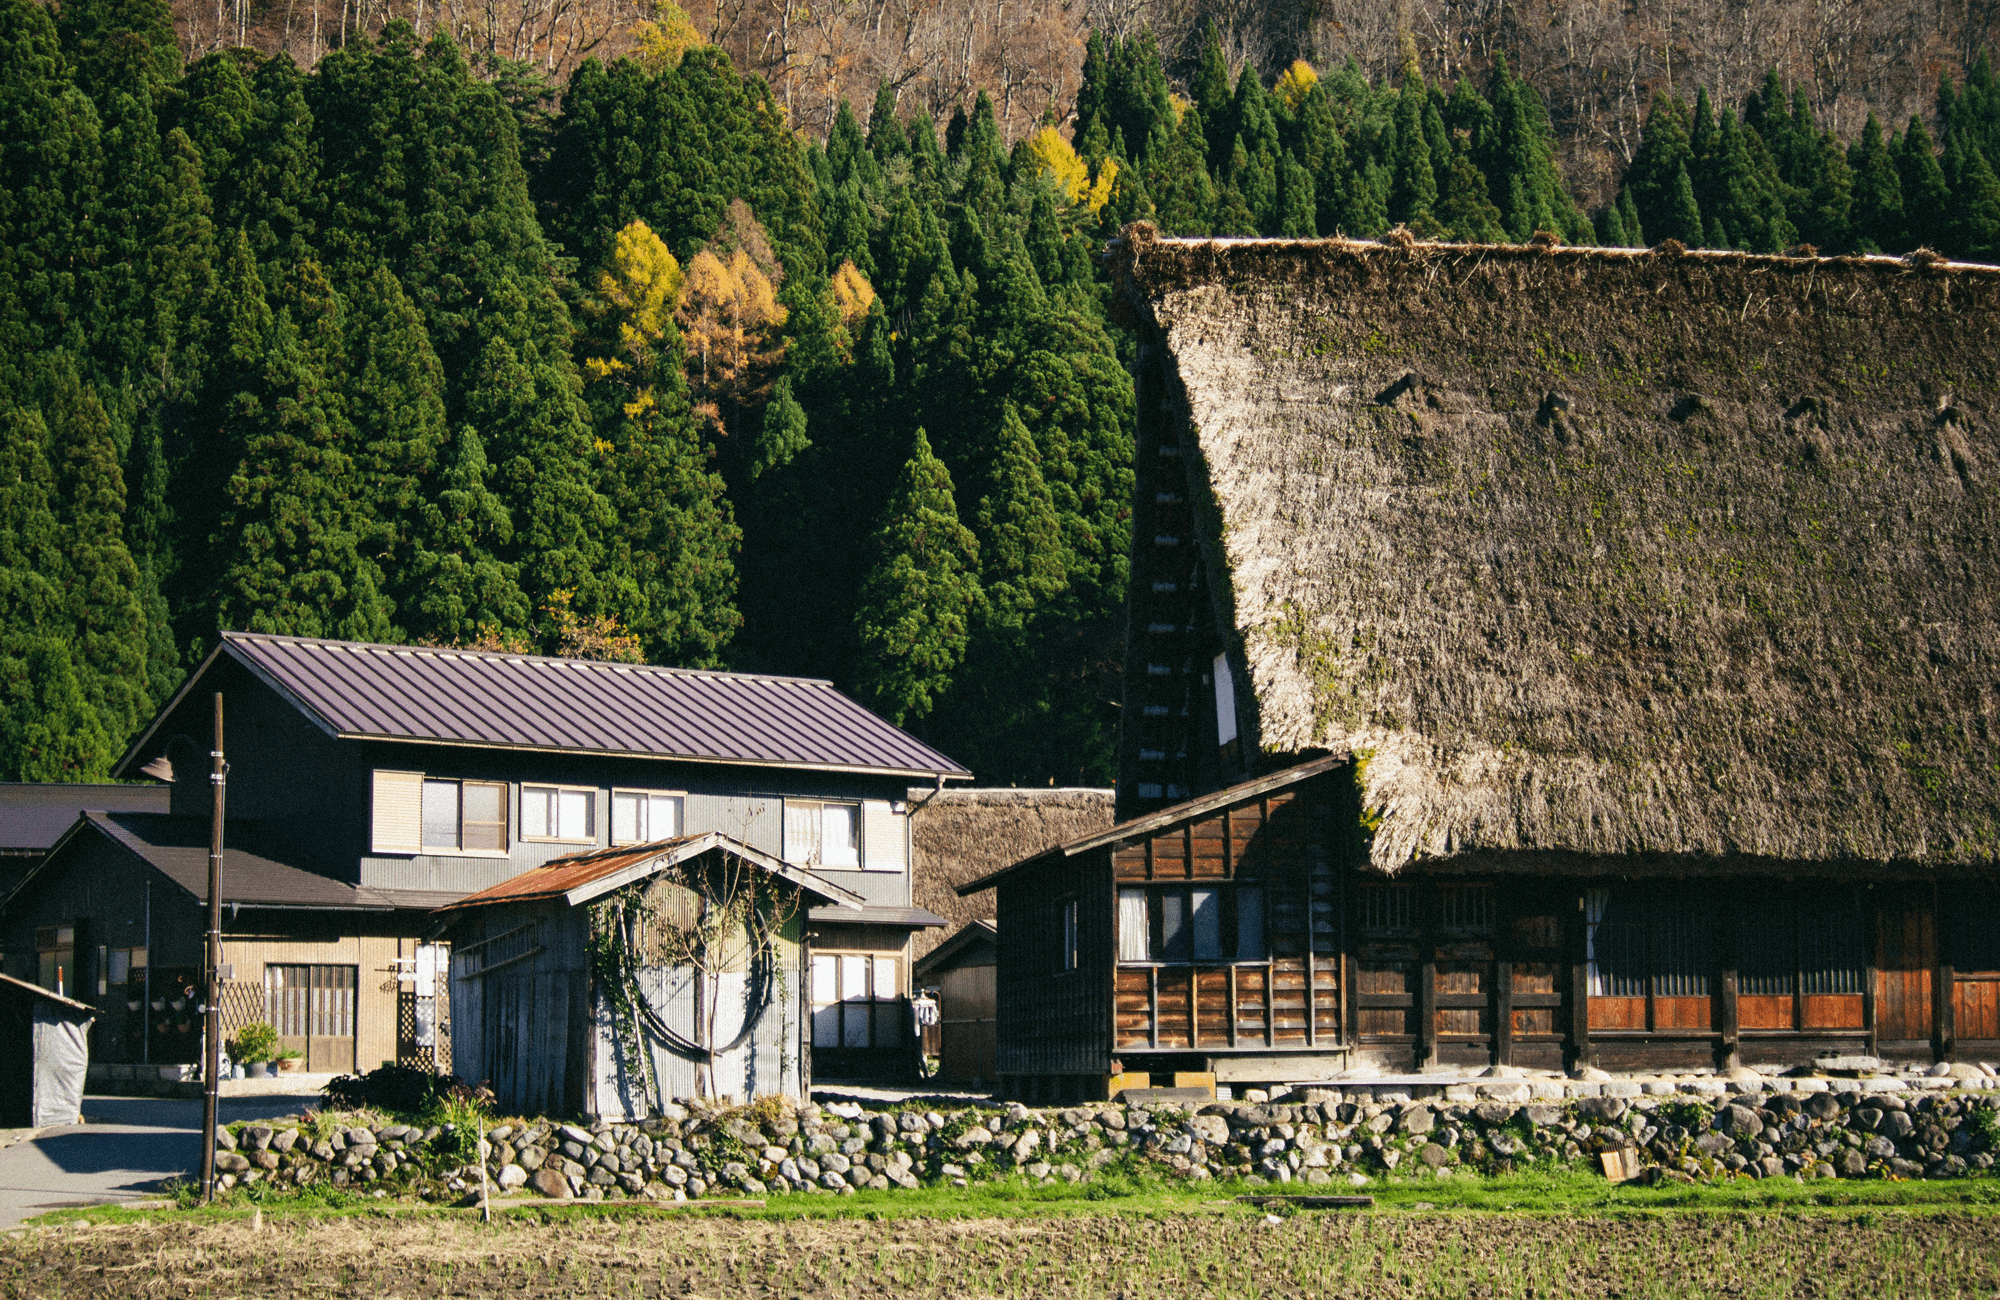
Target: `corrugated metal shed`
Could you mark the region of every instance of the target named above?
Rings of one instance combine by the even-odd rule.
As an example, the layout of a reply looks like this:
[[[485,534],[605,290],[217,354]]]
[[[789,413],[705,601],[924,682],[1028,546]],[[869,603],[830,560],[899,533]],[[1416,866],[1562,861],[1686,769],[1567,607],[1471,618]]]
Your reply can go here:
[[[288,698],[328,733],[342,737],[935,777],[970,778],[961,766],[847,698],[827,681],[561,659],[478,651],[366,644],[230,632],[210,658],[227,653]],[[120,760],[119,774],[149,755],[153,727]],[[181,691],[184,698],[208,668],[206,663]]]
[[[830,909],[852,919],[862,915],[861,897],[807,870],[781,861],[720,833],[706,832],[642,844],[590,851],[558,858],[441,907],[440,913],[456,913],[484,906],[560,899],[571,906],[663,869],[716,849],[727,852],[800,886],[808,893],[840,906]]]
[[[169,786],[152,784],[0,783],[0,852],[44,852],[75,824],[79,813],[87,809],[117,812],[168,812],[171,793]]]

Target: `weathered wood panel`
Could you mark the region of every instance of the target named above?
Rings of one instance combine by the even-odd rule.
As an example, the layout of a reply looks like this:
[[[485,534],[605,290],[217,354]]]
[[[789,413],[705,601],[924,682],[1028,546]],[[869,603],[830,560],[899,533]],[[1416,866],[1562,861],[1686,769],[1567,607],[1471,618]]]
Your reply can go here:
[[[1081,857],[1051,862],[1006,878],[998,885],[996,955],[996,1071],[1001,1075],[1107,1075],[1122,992],[1114,983],[1116,947],[1115,895],[1107,850],[1098,850]],[[1075,968],[1064,968],[1064,911],[1072,901],[1076,905]]]
[[[1928,899],[1877,889],[1881,908],[1878,921],[1880,958],[1876,1002],[1878,1039],[1886,1041],[1929,1040],[1933,1029],[1933,976],[1936,959],[1935,918]]]
[[[1646,1029],[1646,1000],[1642,997],[1593,997],[1588,998],[1589,1027],[1593,1031],[1642,1031]]]
[[[1806,994],[1803,999],[1805,1019],[1804,1026],[1807,1030],[1865,1029],[1865,997],[1860,994]]]
[[[1745,995],[1738,997],[1738,1022],[1740,1028],[1748,1030],[1785,1030],[1794,1028],[1795,1005],[1791,995]]]
[[[1954,992],[1957,1036],[1962,1046],[1970,1040],[2000,1039],[2000,977],[1983,976],[1976,978],[1959,978],[1954,981]]]

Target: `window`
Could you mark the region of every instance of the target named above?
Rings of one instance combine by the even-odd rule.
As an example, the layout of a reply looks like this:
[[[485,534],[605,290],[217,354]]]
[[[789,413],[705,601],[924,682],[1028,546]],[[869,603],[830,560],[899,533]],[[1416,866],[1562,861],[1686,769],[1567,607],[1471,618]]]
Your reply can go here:
[[[1735,952],[1740,996],[1787,998],[1801,992],[1807,995],[1860,995],[1864,992],[1867,945],[1860,911],[1850,890],[1837,890],[1829,895],[1778,893],[1760,899],[1754,911],[1738,908]]]
[[[44,988],[67,996],[75,983],[75,925],[40,927],[36,932],[36,945],[38,961],[38,984]]]
[[[1707,998],[1710,994],[1710,976],[1715,964],[1713,916],[1675,888],[1660,892],[1637,890],[1591,890],[1586,893],[1588,992],[1593,997],[1646,997],[1651,991],[1664,998]]]
[[[1078,967],[1078,901],[1072,898],[1064,901],[1062,905],[1062,943],[1059,969],[1064,972],[1075,971]]]
[[[1406,885],[1364,885],[1357,888],[1361,927],[1364,935],[1377,936],[1406,935],[1415,933],[1414,888]]]
[[[376,770],[373,775],[373,797],[371,850],[376,853],[414,854],[436,853],[504,854],[508,848],[507,785],[499,782],[464,781],[426,776],[422,773]]]
[[[596,837],[594,815],[595,791],[589,789],[523,785],[521,796],[521,831],[523,839],[594,842]]]
[[[1266,955],[1263,889],[1257,885],[1119,890],[1118,904],[1120,962],[1159,962],[1175,964],[1232,961],[1263,961]]]
[[[1947,954],[1957,972],[2000,972],[2000,890],[1967,886],[1962,888],[1949,904]]]
[[[648,843],[671,838],[684,833],[684,796],[648,791],[614,790],[612,794],[612,814],[611,843],[615,845]]]
[[[120,986],[130,983],[143,983],[148,960],[147,951],[144,947],[111,949],[99,947],[98,992],[101,996],[107,994],[109,986]]]
[[[815,1048],[893,1048],[903,1044],[905,1015],[901,998],[897,956],[862,953],[814,953],[812,962],[813,1044]]]
[[[784,804],[785,832],[785,858],[789,861],[811,867],[858,869],[861,865],[861,806],[854,802],[788,800]]]
[[[422,845],[425,852],[504,852],[507,846],[506,809],[506,785],[499,783],[426,779],[422,788]]]
[[[1218,745],[1226,749],[1236,741],[1238,733],[1233,682],[1227,655],[1223,654],[1215,657],[1212,666],[1218,734]]]

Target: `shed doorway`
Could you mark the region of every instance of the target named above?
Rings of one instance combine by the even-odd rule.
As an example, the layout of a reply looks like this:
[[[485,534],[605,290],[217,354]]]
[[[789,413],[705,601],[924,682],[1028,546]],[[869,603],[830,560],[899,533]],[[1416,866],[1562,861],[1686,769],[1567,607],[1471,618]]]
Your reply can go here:
[[[355,1069],[355,1019],[358,967],[350,965],[274,965],[266,965],[266,1005],[281,1046],[302,1053],[306,1073],[353,1073]]]

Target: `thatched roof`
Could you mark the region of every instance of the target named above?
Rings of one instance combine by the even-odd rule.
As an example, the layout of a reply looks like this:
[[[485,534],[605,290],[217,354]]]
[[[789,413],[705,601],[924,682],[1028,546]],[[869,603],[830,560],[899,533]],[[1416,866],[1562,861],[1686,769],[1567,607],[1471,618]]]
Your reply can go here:
[[[970,920],[993,918],[995,902],[991,891],[970,899],[958,897],[953,888],[1060,844],[1106,829],[1113,822],[1113,790],[1093,788],[972,788],[935,793],[927,789],[909,791],[913,847],[913,903],[949,919],[954,930]],[[945,940],[948,931],[918,931],[913,955],[920,957]]]
[[[1275,756],[1320,749],[1360,753],[1376,866],[1465,854],[1753,855],[1807,862],[1991,863],[2000,844],[2000,642],[1995,488],[2000,488],[2000,270],[1934,261],[1347,242],[1160,240],[1135,227],[1117,252],[1124,300],[1149,340],[1166,345],[1169,388],[1182,404],[1182,447],[1219,611],[1255,689],[1254,741]]]

